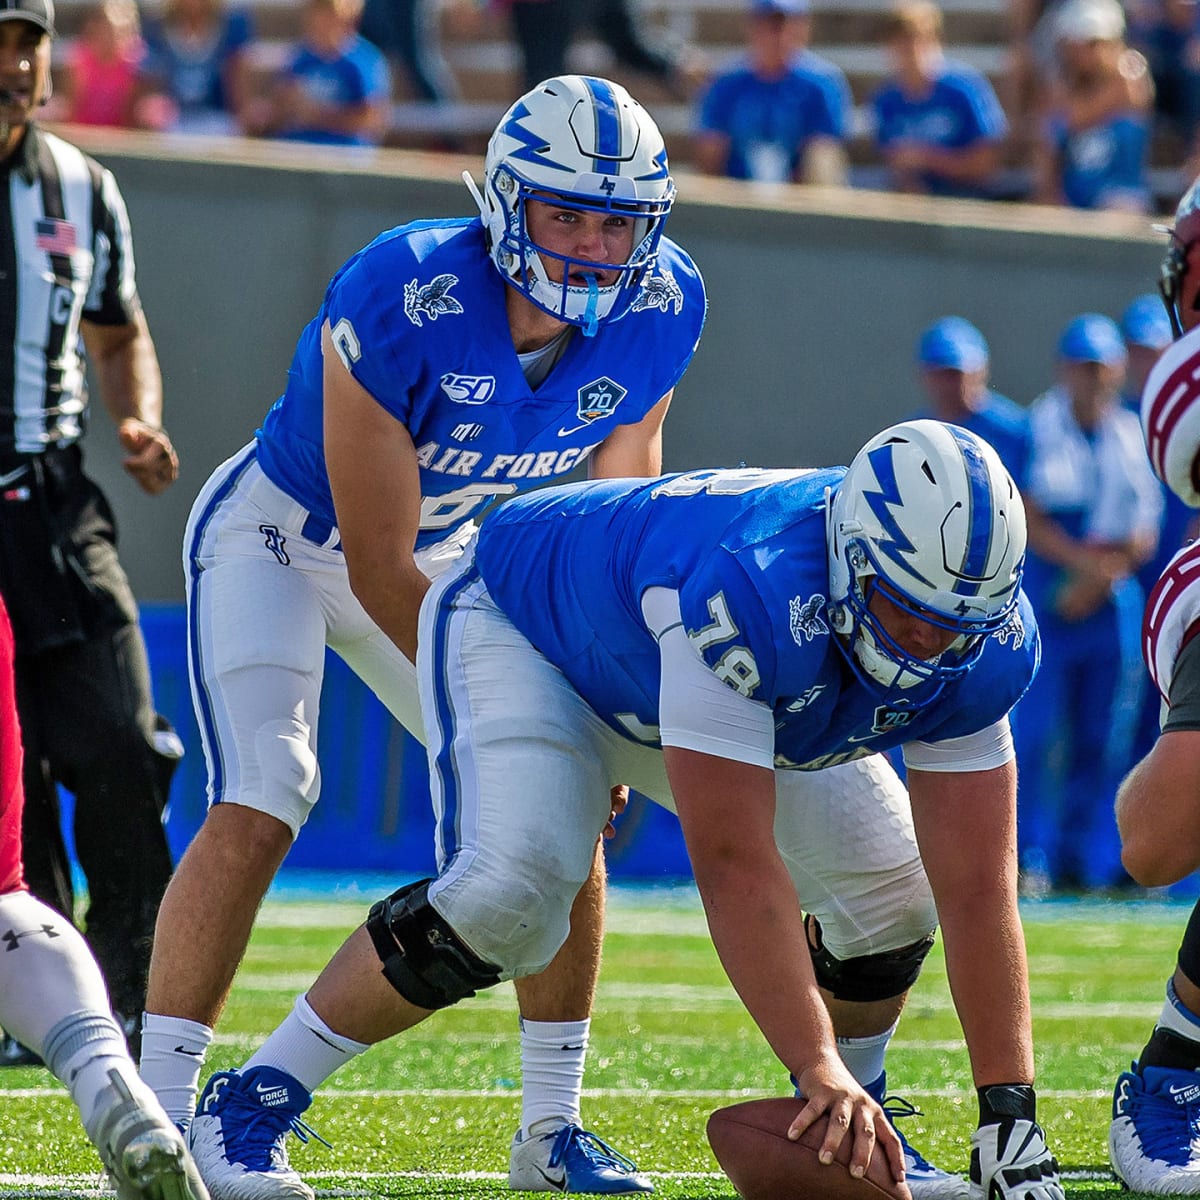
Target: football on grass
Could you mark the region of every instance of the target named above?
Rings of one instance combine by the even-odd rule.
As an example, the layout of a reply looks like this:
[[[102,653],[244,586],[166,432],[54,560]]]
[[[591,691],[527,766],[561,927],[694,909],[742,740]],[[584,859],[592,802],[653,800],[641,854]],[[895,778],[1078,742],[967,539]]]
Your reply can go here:
[[[717,1161],[744,1200],[911,1200],[907,1185],[895,1183],[882,1153],[874,1153],[864,1178],[854,1178],[848,1169],[850,1150],[849,1139],[844,1140],[833,1163],[827,1165],[820,1163],[818,1156],[829,1118],[822,1116],[796,1142],[788,1139],[787,1130],[803,1106],[796,1098],[773,1098],[746,1102],[714,1111],[707,1122],[707,1135]]]

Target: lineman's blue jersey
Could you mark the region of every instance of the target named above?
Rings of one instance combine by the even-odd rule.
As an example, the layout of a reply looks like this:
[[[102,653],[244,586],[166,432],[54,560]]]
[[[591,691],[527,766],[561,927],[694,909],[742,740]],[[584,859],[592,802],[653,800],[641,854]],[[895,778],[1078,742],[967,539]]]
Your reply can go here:
[[[776,766],[813,770],[915,740],[936,741],[973,734],[1004,717],[1022,694],[1035,673],[1040,644],[1032,609],[1023,596],[1015,620],[990,640],[976,665],[924,706],[908,701],[889,705],[855,678],[834,640],[827,621],[826,489],[838,487],[844,467],[811,471],[699,471],[652,480],[613,480],[556,487],[510,501],[486,519],[477,542],[476,566],[494,601],[538,650],[556,665],[604,720],[627,737],[658,725],[660,662],[657,644],[640,614],[641,596],[654,585],[678,590],[685,630],[708,666],[731,687],[774,711]]]
[[[258,434],[258,459],[270,480],[332,526],[336,521],[324,459],[321,330],[326,319],[353,378],[410,431],[417,452],[423,501],[417,549],[440,541],[495,500],[562,475],[579,465],[618,425],[637,423],[679,381],[695,350],[706,312],[701,276],[687,254],[667,239],[662,240],[658,262],[627,314],[589,338],[574,334],[561,359],[535,391],[529,388],[513,345],[505,308],[505,284],[487,253],[479,219],[418,221],[384,233],[348,261],[330,281],[321,310],[300,336],[285,392],[269,412]]]

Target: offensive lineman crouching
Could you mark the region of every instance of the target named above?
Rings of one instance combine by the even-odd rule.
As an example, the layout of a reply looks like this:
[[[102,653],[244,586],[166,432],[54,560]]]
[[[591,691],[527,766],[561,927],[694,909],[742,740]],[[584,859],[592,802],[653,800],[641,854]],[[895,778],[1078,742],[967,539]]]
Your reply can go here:
[[[339,950],[303,1002],[352,1051],[399,1033],[480,988],[540,970],[566,938],[572,899],[587,876],[593,843],[609,817],[609,787],[621,779],[678,813],[714,941],[735,988],[799,1088],[794,1135],[828,1112],[827,1153],[849,1138],[853,1171],[883,1153],[896,1179],[905,1177],[903,1144],[867,1085],[882,1077],[884,1050],[940,914],[950,980],[969,1049],[981,1116],[972,1140],[970,1184],[939,1171],[938,1188],[991,1200],[1063,1200],[1057,1166],[1036,1118],[1026,961],[1016,904],[1015,769],[1007,715],[1036,670],[1038,639],[1033,613],[1019,589],[1026,534],[1020,496],[992,449],[963,429],[927,420],[893,426],[868,442],[847,471],[698,471],[649,481],[615,480],[549,489],[510,502],[489,516],[472,555],[440,577],[422,605],[418,665],[438,821],[438,877],[389,896]],[[253,1057],[305,1095],[337,1068],[318,1035],[291,1016]],[[216,1088],[193,1122],[193,1142],[208,1162],[258,1113],[225,1110]],[[904,747],[910,795],[877,751]],[[268,1169],[245,1181],[260,1196],[275,1196]]]

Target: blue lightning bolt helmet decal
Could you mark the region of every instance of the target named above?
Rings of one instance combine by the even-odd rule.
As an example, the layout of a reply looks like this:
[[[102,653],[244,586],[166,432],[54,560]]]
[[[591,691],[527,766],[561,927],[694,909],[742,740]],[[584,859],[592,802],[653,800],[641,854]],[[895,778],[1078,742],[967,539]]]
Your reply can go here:
[[[868,457],[879,485],[876,491],[864,490],[863,497],[876,517],[883,533],[875,539],[874,547],[919,581],[929,585],[929,581],[916,568],[911,556],[915,554],[916,548],[910,538],[902,531],[892,510],[903,508],[903,501],[896,478],[893,458],[894,444],[889,442],[870,452]]]
[[[548,156],[552,148],[542,133],[526,127],[522,122],[533,116],[523,100],[516,103],[506,116],[500,128],[505,136],[512,139],[517,145],[508,149],[507,156],[514,161],[530,164],[552,170],[569,172],[571,167]]]

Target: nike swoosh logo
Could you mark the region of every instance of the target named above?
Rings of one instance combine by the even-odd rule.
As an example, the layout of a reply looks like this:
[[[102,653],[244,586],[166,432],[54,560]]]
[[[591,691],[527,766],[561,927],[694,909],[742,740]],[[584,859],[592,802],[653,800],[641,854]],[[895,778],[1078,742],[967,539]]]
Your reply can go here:
[[[23,466],[11,471],[0,475],[0,487],[4,486],[15,481],[23,476],[28,470],[28,466]]]
[[[852,735],[847,737],[848,743],[856,744],[872,740],[881,735],[877,733],[873,732],[863,736],[856,736]]]
[[[588,428],[588,423],[584,423],[571,428],[560,428],[557,432],[557,436],[562,437],[567,436],[584,429]]]
[[[558,1177],[552,1176],[539,1167],[534,1167],[546,1182],[550,1184],[553,1190],[560,1192],[565,1192],[567,1184],[565,1168]]]
[[[191,1057],[202,1058],[203,1056],[203,1051],[192,1051],[181,1045],[174,1047],[174,1053],[181,1054]]]

